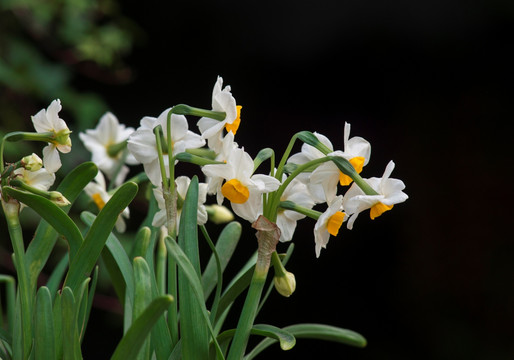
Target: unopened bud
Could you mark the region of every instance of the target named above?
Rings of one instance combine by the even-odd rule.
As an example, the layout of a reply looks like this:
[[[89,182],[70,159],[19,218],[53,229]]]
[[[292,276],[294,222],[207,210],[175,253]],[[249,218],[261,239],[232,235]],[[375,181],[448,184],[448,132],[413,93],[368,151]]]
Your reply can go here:
[[[57,205],[60,206],[66,206],[71,204],[67,198],[63,196],[60,192],[56,191],[51,191],[47,194],[49,194],[49,199]]]
[[[32,154],[27,156],[23,157],[21,161],[21,165],[27,170],[32,172],[40,170],[43,164],[42,160],[37,154],[33,153]]]
[[[279,294],[285,297],[288,297],[295,291],[296,285],[295,277],[293,273],[286,271],[284,275],[282,276],[275,276],[274,279],[274,285]]]
[[[227,208],[225,206],[221,206],[216,204],[212,204],[214,205],[209,205],[205,206],[208,214],[209,220],[216,224],[222,224],[227,223],[233,220],[234,220],[234,216],[232,212]]]

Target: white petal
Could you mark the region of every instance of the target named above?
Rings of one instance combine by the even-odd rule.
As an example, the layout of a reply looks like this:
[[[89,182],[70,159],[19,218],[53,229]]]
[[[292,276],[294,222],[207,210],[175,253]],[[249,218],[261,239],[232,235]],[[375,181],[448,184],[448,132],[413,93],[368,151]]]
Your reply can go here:
[[[43,148],[43,164],[46,169],[50,172],[54,173],[59,170],[62,164],[59,155],[59,153],[56,148],[54,144],[49,144]]]

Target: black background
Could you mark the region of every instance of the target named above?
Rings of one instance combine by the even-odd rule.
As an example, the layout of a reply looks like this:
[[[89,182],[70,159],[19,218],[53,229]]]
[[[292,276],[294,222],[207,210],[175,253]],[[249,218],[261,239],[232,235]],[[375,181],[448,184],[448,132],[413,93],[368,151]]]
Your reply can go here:
[[[287,269],[296,274],[297,291],[287,300],[274,293],[257,321],[281,326],[301,322],[321,322],[355,330],[367,337],[369,347],[362,349],[302,339],[292,351],[267,350],[268,358],[421,359],[510,359],[514,357],[514,242],[511,234],[513,193],[511,181],[512,165],[512,46],[514,3],[507,1],[305,1],[247,2],[243,1],[173,2],[150,0],[124,3],[122,8],[145,32],[130,61],[136,80],[125,86],[108,86],[82,80],[76,86],[101,93],[121,122],[137,127],[142,116],[157,116],[164,109],[180,102],[209,109],[212,87],[218,75],[222,76],[242,109],[242,124],[235,140],[253,156],[263,147],[272,147],[280,155],[293,134],[301,130],[317,131],[329,137],[336,148],[342,149],[344,121],[352,124],[352,136],[362,136],[372,143],[371,163],[363,171],[363,177],[380,176],[389,160],[396,161],[393,177],[404,180],[409,200],[373,221],[362,214],[352,231],[344,229],[337,238],[332,238],[318,260],[315,256],[311,219],[300,223],[294,241],[296,249]],[[102,319],[93,319],[84,346],[85,354],[100,346],[103,354],[110,344],[100,345],[108,330]],[[241,241],[241,253],[250,254],[256,246],[250,226],[244,222],[246,238]],[[245,261],[244,255],[233,266]]]

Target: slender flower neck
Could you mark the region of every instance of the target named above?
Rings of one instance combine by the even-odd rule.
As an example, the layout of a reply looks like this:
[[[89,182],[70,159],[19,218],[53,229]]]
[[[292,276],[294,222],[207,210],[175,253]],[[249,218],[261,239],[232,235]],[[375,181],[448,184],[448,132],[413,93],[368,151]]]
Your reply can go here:
[[[126,149],[127,145],[127,140],[121,142],[108,145],[107,148],[107,153],[109,157],[113,158],[117,158],[119,154],[123,152]]]

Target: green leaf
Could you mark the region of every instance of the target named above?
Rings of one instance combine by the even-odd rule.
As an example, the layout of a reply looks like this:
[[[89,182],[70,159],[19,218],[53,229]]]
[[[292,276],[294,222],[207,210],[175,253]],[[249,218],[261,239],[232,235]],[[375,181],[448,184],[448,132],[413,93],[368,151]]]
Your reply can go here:
[[[118,189],[100,212],[91,226],[75,258],[71,261],[68,274],[64,284],[75,290],[86,275],[91,272],[114,226],[118,216],[129,204],[135,196],[138,188],[135,183],[127,182]]]
[[[124,304],[125,330],[129,328],[128,327],[132,318],[132,313],[134,290],[134,285],[133,270],[131,262],[125,250],[120,242],[114,234],[110,233],[107,239],[104,250],[102,250],[102,256],[112,280],[114,286],[119,296],[123,293],[123,298],[120,298],[120,302]],[[89,228],[94,223],[96,216],[89,212],[82,212],[81,219]]]
[[[34,353],[36,360],[54,360],[56,357],[54,326],[52,312],[52,299],[51,294],[48,288],[43,286],[38,290],[36,300],[35,325]]]
[[[291,349],[295,346],[296,342],[295,336],[289,332],[285,330],[271,325],[263,324],[254,324],[250,332],[253,336],[254,335],[264,336],[280,343],[281,349],[285,351]],[[230,341],[235,333],[235,329],[231,329],[224,332],[218,336],[218,340],[220,344]]]
[[[182,339],[182,351],[184,359],[208,359],[209,353],[209,338],[207,328],[203,323],[204,315],[207,311],[205,307],[203,292],[200,285],[200,291],[201,297],[196,296],[194,287],[200,284],[200,264],[198,244],[197,215],[198,193],[198,179],[195,175],[191,181],[184,202],[180,219],[180,225],[178,239],[178,244],[183,251],[184,255],[188,259],[187,264],[190,265],[187,269],[179,265],[178,274],[178,288],[180,316],[180,331]]]
[[[225,226],[218,238],[216,245],[216,249],[220,260],[222,272],[224,271],[229,261],[232,256],[241,236],[242,228],[241,224],[237,222],[231,222]],[[217,281],[216,264],[214,256],[212,254],[202,276],[202,284],[205,300],[208,298],[216,285]]]
[[[199,278],[197,273],[189,259],[172,237],[166,236],[166,246],[170,255],[175,261],[189,285],[191,294],[193,295],[199,308],[189,311],[199,311],[202,318],[198,323],[194,323],[194,328],[191,330],[194,336],[196,329],[208,329],[214,341],[219,357],[223,358],[216,340],[214,334],[207,310],[203,301],[203,292]],[[181,314],[181,323],[185,321],[185,317],[187,317],[188,313],[183,313],[184,309],[181,304],[184,304],[182,297],[179,306],[180,306]],[[182,338],[181,345],[183,350],[185,343],[189,340],[186,336],[185,333],[181,332]],[[183,352],[184,357],[192,356],[192,358],[196,359],[199,353],[195,352],[194,349],[191,349],[192,353],[187,355]]]
[[[62,292],[61,298],[62,330],[63,358],[65,360],[72,360],[81,359],[80,343],[77,325],[77,320],[76,301],[73,292],[70,287],[65,287]]]
[[[30,207],[35,211],[53,227],[54,229],[65,237],[69,244],[70,258],[73,258],[76,254],[82,243],[82,236],[79,229],[67,214],[58,206],[49,200],[37,195],[32,194],[27,192],[8,187],[3,187],[2,191]]]
[[[151,229],[146,226],[142,226],[139,230],[135,238],[134,245],[130,254],[130,258],[133,259],[138,256],[142,256],[144,257],[147,252],[148,247],[150,243],[151,237]]]
[[[288,326],[282,329],[295,336],[297,339],[301,338],[316,339],[328,341],[337,342],[348,345],[362,348],[366,346],[367,343],[365,338],[357,332],[350,330],[328,325],[320,324],[299,324]],[[258,344],[245,358],[245,360],[250,360],[256,357],[261,352],[271,345],[278,341],[274,339],[265,339]]]
[[[65,273],[68,266],[68,256],[66,253],[62,258],[53,270],[47,282],[47,286],[49,290],[52,297],[52,302],[55,297]]]
[[[167,309],[173,300],[173,297],[169,295],[165,295],[154,299],[144,311],[133,323],[116,348],[111,360],[127,360],[136,359],[137,354],[144,342],[146,337],[149,333],[156,322]]]
[[[35,285],[38,276],[45,265],[51,253],[57,238],[57,233],[49,223],[42,219],[35,233],[34,238],[27,247],[26,258],[29,268],[31,283]],[[85,162],[73,169],[60,183],[56,190],[61,192],[72,204],[83,189],[96,175],[98,170],[95,164],[91,162]],[[72,205],[71,204],[61,209],[67,214]]]
[[[152,285],[150,270],[144,258],[142,257],[137,257],[133,260],[134,282],[134,287],[135,291],[134,298],[133,314],[132,318],[135,319],[143,313],[146,308],[152,301],[152,292],[151,283]],[[150,340],[147,335],[145,338],[145,343],[139,351],[137,358],[142,360],[150,357]]]

